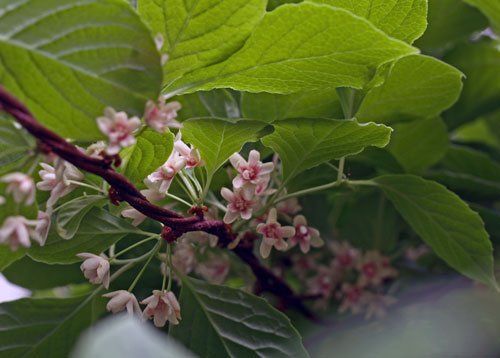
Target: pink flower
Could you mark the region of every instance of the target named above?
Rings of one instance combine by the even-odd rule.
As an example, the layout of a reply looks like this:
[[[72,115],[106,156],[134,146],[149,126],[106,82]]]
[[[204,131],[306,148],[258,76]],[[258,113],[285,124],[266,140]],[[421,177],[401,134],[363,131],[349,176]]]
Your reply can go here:
[[[181,137],[179,132],[176,137],[174,144],[174,148],[186,161],[186,168],[192,168],[204,165],[199,152],[198,149],[189,146],[182,141]]]
[[[385,318],[386,312],[386,308],[396,303],[398,301],[394,297],[387,295],[369,293],[366,296],[366,302],[367,306],[365,319],[369,319],[374,316],[379,319]]]
[[[90,283],[95,284],[102,284],[106,289],[109,287],[110,273],[110,265],[107,257],[103,254],[100,256],[94,254],[88,253],[81,253],[76,255],[84,260],[80,268]]]
[[[180,306],[173,292],[169,291],[164,291],[154,290],[153,295],[140,302],[147,305],[143,313],[144,317],[149,319],[153,318],[154,324],[157,327],[164,327],[167,321],[176,326],[181,318],[180,311]]]
[[[336,241],[330,243],[330,247],[334,254],[335,255],[334,266],[339,269],[346,270],[353,268],[356,264],[357,260],[358,260],[360,255],[359,250],[355,249],[346,241],[342,242],[334,242]]]
[[[77,182],[83,180],[84,176],[74,165],[62,160],[58,160],[54,167],[45,163],[40,163],[43,169],[39,173],[42,181],[37,183],[36,185],[39,190],[46,191],[51,191],[51,194],[47,202],[47,207],[49,208],[53,206],[58,199],[68,194],[75,189],[76,186],[71,181]]]
[[[295,234],[289,241],[291,247],[299,244],[300,248],[303,253],[309,252],[311,246],[316,248],[321,246],[325,244],[320,237],[320,233],[317,229],[307,226],[307,222],[306,218],[302,215],[297,215],[293,220],[293,225],[295,228]]]
[[[20,203],[25,202],[26,205],[30,205],[34,203],[36,191],[35,186],[33,179],[29,176],[25,174],[18,172],[14,173],[8,174],[0,178],[0,181],[8,184],[6,190],[6,194],[12,194],[16,203]]]
[[[225,280],[230,268],[229,258],[225,255],[214,255],[213,253],[209,253],[207,260],[198,264],[196,268],[196,273],[202,277],[206,280],[212,283],[218,284],[222,284]]]
[[[39,224],[39,220],[29,220],[22,216],[12,216],[6,218],[3,223],[2,227],[0,229],[0,244],[9,244],[11,249],[11,250],[15,251],[21,246],[28,248],[31,246],[30,237],[35,240],[38,241],[37,237],[35,237],[33,227],[35,227]]]
[[[124,290],[119,290],[117,291],[111,292],[102,296],[108,298],[112,299],[107,303],[106,308],[111,313],[115,314],[122,311],[126,309],[129,315],[137,314],[141,317],[142,311],[136,298],[134,294]]]
[[[341,288],[341,293],[342,301],[338,309],[339,313],[343,313],[350,310],[352,314],[357,314],[361,312],[366,302],[366,294],[360,286],[354,285],[354,286],[347,283],[344,283]]]
[[[131,207],[132,206],[128,206],[123,210],[121,211],[121,215],[126,218],[132,219],[132,225],[137,226],[141,224],[146,218],[146,216],[137,210]],[[155,189],[145,189],[140,191],[146,198],[150,203],[155,203],[161,200],[165,195],[161,193]]]
[[[291,226],[281,226],[281,224],[277,222],[277,213],[275,208],[272,208],[269,212],[266,223],[258,225],[256,231],[264,236],[260,248],[260,253],[263,258],[267,258],[269,255],[272,248],[273,247],[280,251],[285,251],[288,249],[288,245],[284,238],[288,238],[295,235],[295,228]]]
[[[105,107],[105,116],[97,118],[97,123],[99,128],[108,138],[109,142],[107,150],[107,154],[111,155],[115,155],[119,153],[120,149],[135,144],[136,140],[132,133],[139,128],[141,124],[139,118],[135,117],[128,118],[128,115],[124,112],[116,112],[112,107]]]
[[[170,128],[182,128],[182,124],[175,120],[177,116],[177,112],[181,109],[181,104],[177,101],[166,103],[166,100],[164,96],[160,96],[158,102],[149,101],[146,103],[145,116],[146,123],[152,128],[158,132],[162,133],[166,132]]]
[[[317,274],[313,277],[307,280],[308,293],[315,295],[320,295],[326,298],[331,296],[338,280],[334,273],[329,267],[323,265],[318,267]]]
[[[186,160],[176,152],[174,151],[163,165],[154,172],[148,176],[145,182],[149,189],[155,189],[163,194],[167,192],[176,174],[184,168],[186,164]]]
[[[254,198],[253,189],[248,187],[244,188],[237,189],[233,192],[228,189],[224,187],[221,190],[221,194],[224,199],[228,201],[227,210],[223,220],[227,225],[233,222],[239,217],[245,220],[249,220],[251,218],[253,210],[256,206],[257,202]]]
[[[302,210],[302,208],[299,203],[297,198],[294,197],[289,199],[279,202],[276,206],[277,209],[279,214],[287,216],[292,216],[296,214]]]
[[[263,182],[268,183],[271,172],[274,170],[274,163],[262,163],[260,160],[260,153],[253,149],[249,154],[248,162],[238,153],[233,154],[230,158],[230,161],[234,168],[238,171],[238,175],[233,180],[233,184],[234,188],[240,188],[247,184],[254,186],[257,186]]]
[[[50,211],[46,212],[38,211],[37,223],[34,231],[32,235],[33,239],[39,242],[40,246],[44,246],[47,238],[51,223],[51,215]]]
[[[398,272],[390,265],[389,259],[383,256],[377,251],[372,250],[368,252],[362,257],[358,263],[356,268],[360,271],[360,276],[358,281],[358,285],[362,287],[369,285],[377,286],[381,284],[385,278],[391,278],[397,276]]]

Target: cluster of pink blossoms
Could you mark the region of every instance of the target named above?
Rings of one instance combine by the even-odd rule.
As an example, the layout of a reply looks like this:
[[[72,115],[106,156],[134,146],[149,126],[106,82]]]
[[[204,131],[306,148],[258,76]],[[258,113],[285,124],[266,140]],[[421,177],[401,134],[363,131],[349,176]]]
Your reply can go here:
[[[154,290],[150,296],[140,302],[141,304],[146,305],[144,311],[141,311],[139,303],[134,294],[128,291],[123,290],[119,290],[105,294],[104,297],[111,298],[106,307],[108,311],[115,314],[126,310],[131,315],[136,315],[144,319],[152,319],[156,327],[163,327],[167,321],[173,324],[178,324],[181,318],[180,311],[180,306],[173,292],[164,290]],[[84,260],[80,267],[86,278],[93,284],[101,284],[107,289],[109,288],[110,278],[110,263],[108,258],[105,254],[97,255],[90,253],[81,253],[77,256]]]
[[[317,308],[324,307],[333,300],[339,301],[338,312],[343,313],[349,311],[353,314],[358,314],[364,312],[367,319],[374,317],[382,318],[385,314],[385,308],[395,303],[395,298],[383,293],[386,282],[396,278],[399,272],[391,265],[390,259],[382,255],[379,251],[373,250],[362,253],[346,242],[333,242],[329,246],[330,252],[312,256],[302,256],[294,258],[294,270],[300,280],[304,282],[307,288],[307,294],[319,297],[316,302]]]
[[[249,160],[245,160],[240,154],[236,153],[230,158],[230,162],[237,172],[236,177],[232,180],[233,190],[226,188],[221,188],[221,195],[228,202],[224,222],[228,224],[232,223],[239,218],[246,220],[251,219],[254,212],[263,206],[263,199],[268,195],[272,194],[276,191],[268,188],[275,165],[274,163],[261,163],[260,154],[256,149],[249,152]],[[260,253],[263,258],[268,258],[273,247],[279,251],[285,251],[299,244],[302,253],[307,253],[311,247],[319,247],[324,244],[317,229],[308,226],[306,218],[302,215],[290,217],[298,212],[297,210],[286,208],[286,201],[269,209],[265,216],[265,222],[258,223],[255,231],[263,236],[260,247]],[[279,213],[283,214],[283,219],[290,221],[292,225],[282,225],[278,220]]]

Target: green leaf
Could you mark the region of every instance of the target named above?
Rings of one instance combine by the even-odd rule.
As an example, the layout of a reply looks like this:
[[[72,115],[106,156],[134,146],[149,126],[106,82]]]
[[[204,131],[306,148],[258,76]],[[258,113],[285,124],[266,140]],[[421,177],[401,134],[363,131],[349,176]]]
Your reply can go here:
[[[222,89],[217,90],[198,92],[176,97],[175,99],[182,104],[182,108],[179,113],[179,117],[183,119],[188,119],[192,118],[205,117],[234,118],[240,118],[239,107],[237,100],[228,90]]]
[[[5,201],[0,207],[0,224],[4,223],[4,220],[11,216],[23,216],[29,219],[33,220],[37,218],[38,212],[38,206],[35,200],[31,205],[27,205],[23,202],[19,203],[16,202],[12,194],[6,194],[6,190],[7,184],[0,182],[0,196],[4,197]]]
[[[100,201],[105,202],[107,198],[100,195],[91,195],[76,198],[61,205],[58,211],[56,223],[56,231],[62,238],[68,240],[74,237],[79,228],[82,221],[86,214]]]
[[[190,350],[202,357],[309,357],[302,344],[301,338],[286,316],[275,309],[262,299],[239,290],[217,285],[213,285],[185,276],[180,297],[181,310],[186,313],[178,326],[170,326],[170,335],[184,344]]]
[[[306,3],[281,6],[266,15],[257,26],[241,50],[227,60],[212,66],[194,71],[186,75],[167,88],[168,92],[188,92],[228,87],[237,90],[252,92],[290,93],[309,90],[330,89],[341,86],[361,88],[369,81],[379,66],[418,51],[400,40],[391,39],[364,19],[358,17],[343,9],[337,9],[329,6]]]
[[[97,289],[92,295],[67,299],[24,299],[0,304],[0,352],[3,357],[67,357],[82,331],[92,324],[96,316],[103,311],[103,305],[94,305],[95,295],[99,293]]]
[[[18,260],[22,258],[25,254],[26,253],[24,248],[20,248],[16,251],[12,251],[9,246],[5,245],[0,245],[0,272],[2,272],[7,268],[13,263]]]
[[[415,46],[429,53],[437,49],[446,47],[451,44],[467,37],[474,32],[485,28],[489,25],[487,19],[476,9],[468,5],[462,0],[429,0],[428,19],[428,24],[427,29],[422,37],[415,42]]]
[[[168,86],[185,74],[225,60],[242,46],[256,25],[264,15],[267,1],[263,0],[140,0],[138,4],[139,12],[155,34],[160,33],[164,36],[165,42],[162,52],[168,54],[169,59],[164,67],[165,78],[164,82]]]
[[[298,3],[302,1],[303,0],[268,0],[267,10],[270,11],[271,11],[280,6],[285,4],[292,3]]]
[[[493,0],[463,0],[467,3],[476,7],[482,11],[488,18],[490,22],[496,31],[500,31],[500,2]]]
[[[361,121],[374,121],[382,123],[387,123],[424,117],[435,117],[448,108],[458,99],[462,86],[462,74],[458,70],[447,64],[431,57],[419,55],[405,57],[395,63],[384,84],[369,91],[364,99],[356,116]]]
[[[183,122],[184,127],[182,130],[183,139],[198,149],[204,162],[209,177],[212,177],[215,172],[227,161],[232,154],[239,152],[245,143],[258,141],[259,137],[259,132],[264,128],[265,123],[247,120],[231,121],[222,119],[208,118],[200,118],[196,119],[191,119]]]
[[[361,152],[367,146],[383,147],[389,143],[391,128],[378,124],[371,123],[360,124],[355,120],[302,119],[279,120],[273,123],[275,130],[272,134],[265,136],[262,140],[263,144],[271,148],[278,153],[283,164],[284,177],[288,180],[301,172],[325,162]]]
[[[494,241],[494,245],[500,243],[500,214],[498,211],[489,209],[479,205],[475,204],[471,204],[472,209],[473,209],[480,214],[485,224],[486,229]]]
[[[378,28],[390,36],[402,40],[406,42],[411,43],[421,36],[425,31],[427,24],[426,18],[427,16],[427,0],[358,0],[354,1],[350,0],[307,0],[316,3],[328,4],[332,6],[346,9],[359,16],[367,19]]]
[[[181,358],[194,358],[195,356],[174,340],[147,325],[141,323],[138,319],[124,315],[108,318],[97,325],[86,331],[79,341],[71,357],[78,358],[136,358],[139,356],[144,357]]]
[[[299,92],[287,95],[274,94],[270,93],[242,93],[241,102],[241,107],[242,113],[245,118],[251,118],[261,120],[270,123],[277,120],[289,118],[340,118],[344,115],[335,89],[329,90],[323,90],[304,92]]]
[[[482,220],[479,215],[470,209],[468,205],[455,194],[438,183],[410,175],[389,175],[376,178],[372,182],[381,188],[403,217],[413,229],[433,250],[437,254],[453,268],[472,279],[497,287],[497,283],[493,274],[493,263],[492,246]]]
[[[112,215],[103,209],[97,208],[93,208],[84,218],[80,226],[80,228],[71,240],[65,240],[51,230],[45,246],[41,247],[34,246],[29,249],[28,255],[37,261],[50,264],[69,264],[81,261],[76,255],[79,253],[84,252],[99,254],[129,233],[137,233],[139,230],[124,220]]]
[[[82,0],[78,1],[32,0],[27,4],[23,2],[0,1],[0,11],[2,18],[0,25],[0,75],[3,85],[21,99],[41,122],[63,136],[81,140],[92,140],[103,138],[96,124],[96,117],[102,116],[104,107],[109,106],[137,115],[142,115],[147,98],[157,98],[161,82],[160,60],[149,32],[132,8],[123,0]]]
[[[163,133],[159,133],[152,129],[147,128],[138,136],[136,144],[130,147],[125,148],[121,153],[123,160],[121,171],[128,179],[135,183],[142,183],[143,179],[145,178],[163,164],[168,158],[172,152],[174,140],[174,136],[171,132]]]
[[[394,132],[391,137],[391,141],[387,148],[389,151],[405,169],[408,173],[417,173],[421,172],[435,164],[445,155],[449,145],[447,129],[443,121],[439,118],[428,118],[413,121],[408,123],[401,123],[393,125]]]
[[[461,70],[466,76],[463,92],[458,102],[448,111],[444,115],[444,119],[450,130],[458,127],[462,124],[493,111],[500,109],[500,51],[497,47],[496,43],[492,41],[483,41],[481,42],[457,47],[444,56],[444,60]]]
[[[34,145],[33,140],[23,135],[22,131],[15,127],[12,121],[5,117],[0,116],[0,168],[16,162],[27,156],[28,152]]]
[[[455,141],[462,142],[482,143],[500,149],[500,111],[491,114],[485,117],[481,117],[471,122],[465,124],[453,132],[452,136]]]
[[[37,262],[26,256],[21,259],[13,263],[6,269],[2,273],[10,282],[25,288],[33,290],[41,290],[64,286],[71,284],[83,283],[87,282],[80,269],[80,264],[66,265],[51,265]]]

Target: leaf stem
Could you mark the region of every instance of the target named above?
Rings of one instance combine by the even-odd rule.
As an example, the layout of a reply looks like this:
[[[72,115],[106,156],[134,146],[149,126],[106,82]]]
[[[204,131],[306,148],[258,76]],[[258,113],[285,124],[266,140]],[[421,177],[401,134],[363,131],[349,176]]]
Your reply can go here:
[[[159,239],[160,236],[156,234],[155,234],[132,245],[114,255],[110,258],[110,261],[114,259],[119,256],[120,256],[133,249],[141,245],[154,239]]]
[[[161,239],[154,248],[150,251],[149,255],[150,255],[148,259],[130,286],[128,290],[128,292],[132,292],[140,278],[151,261],[154,256],[156,255],[160,248],[162,243]]]

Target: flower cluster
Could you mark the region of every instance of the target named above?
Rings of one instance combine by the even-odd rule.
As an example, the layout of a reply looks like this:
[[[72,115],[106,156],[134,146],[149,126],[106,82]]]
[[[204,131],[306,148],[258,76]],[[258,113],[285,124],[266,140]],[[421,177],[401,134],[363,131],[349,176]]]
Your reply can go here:
[[[333,300],[338,302],[338,313],[350,312],[355,315],[364,312],[367,319],[374,317],[382,318],[385,314],[385,308],[397,302],[392,296],[383,293],[385,284],[396,277],[399,273],[391,264],[390,259],[382,255],[379,251],[373,250],[363,253],[346,242],[334,242],[329,245],[329,252],[326,257],[322,256],[297,257],[293,260],[294,264],[294,271],[307,288],[307,295],[317,296],[316,304],[318,308],[325,307]]]

